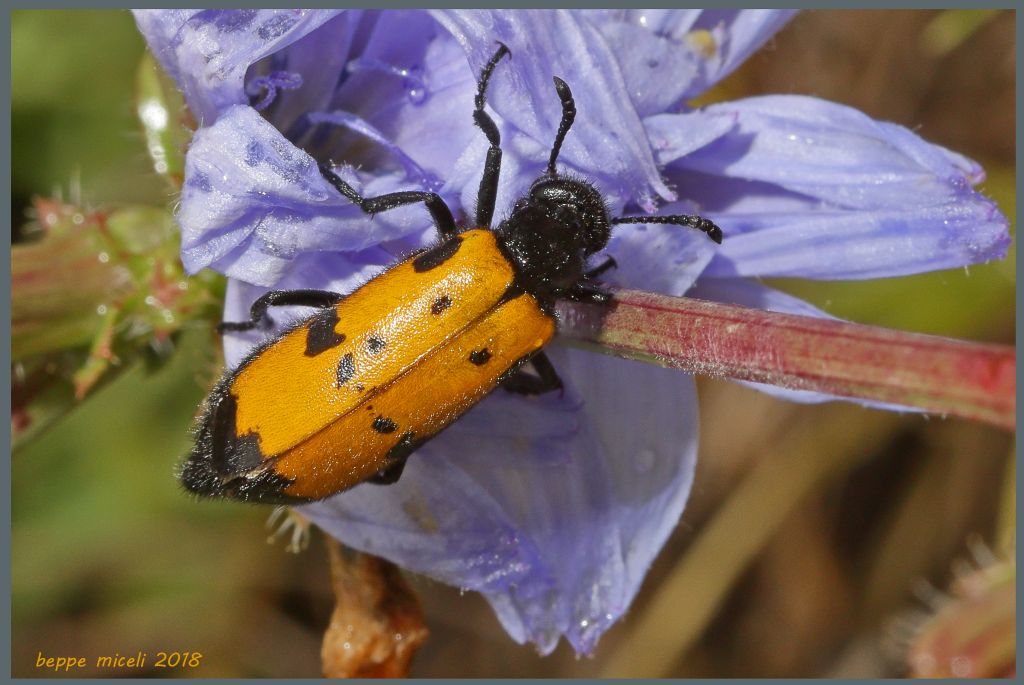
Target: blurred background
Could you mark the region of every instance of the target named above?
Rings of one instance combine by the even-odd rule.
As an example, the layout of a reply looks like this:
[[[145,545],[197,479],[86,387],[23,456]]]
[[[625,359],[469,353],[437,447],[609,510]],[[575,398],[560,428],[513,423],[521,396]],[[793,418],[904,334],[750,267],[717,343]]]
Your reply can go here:
[[[174,235],[164,210],[175,202],[172,186],[155,173],[135,111],[141,93],[173,101],[173,95],[138,68],[145,49],[128,12],[17,11],[12,14],[12,220],[15,257],[13,425],[18,436],[12,459],[12,674],[17,677],[48,675],[34,667],[38,652],[51,656],[199,650],[204,656],[200,669],[105,671],[90,667],[78,675],[319,676],[321,642],[334,605],[325,546],[319,533],[301,555],[267,542],[266,509],[193,500],[181,493],[172,473],[189,446],[188,426],[221,365],[213,327],[221,283],[212,275],[183,287],[172,255],[146,250],[152,235]],[[966,674],[1004,675],[1014,642],[1013,568],[999,562],[1012,557],[1015,512],[1012,434],[969,421],[903,417],[839,403],[810,407],[785,403],[727,382],[701,379],[701,457],[694,492],[681,523],[657,560],[630,615],[608,632],[592,659],[578,659],[564,644],[548,659],[510,641],[481,597],[410,576],[432,634],[413,663],[412,676],[590,677],[595,676],[898,676],[908,674],[911,652],[919,669],[946,657],[934,644],[959,641],[975,655]],[[804,13],[702,102],[765,93],[802,93],[846,103],[976,159],[989,173],[983,188],[1012,220],[1015,212],[1015,17],[1012,11],[825,11]],[[981,341],[1014,343],[1015,259],[1003,262],[917,277],[854,283],[771,283],[854,321]],[[173,283],[176,318],[144,322],[136,340],[112,342],[99,323],[109,311],[88,304],[90,278],[110,284],[94,243],[67,236],[89,222],[126,255],[125,293],[135,284]],[[54,305],[45,298],[68,277],[83,300]],[[44,327],[45,313],[62,324],[59,335]]]

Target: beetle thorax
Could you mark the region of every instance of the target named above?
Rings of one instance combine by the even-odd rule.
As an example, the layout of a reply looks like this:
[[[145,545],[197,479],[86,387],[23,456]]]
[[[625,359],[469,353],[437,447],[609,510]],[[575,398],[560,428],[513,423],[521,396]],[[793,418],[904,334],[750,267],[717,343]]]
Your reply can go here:
[[[608,241],[610,230],[607,208],[598,190],[585,181],[567,178],[540,177],[533,185],[528,194],[516,202],[508,218],[495,228],[510,260],[515,266],[522,286],[541,297],[551,296],[579,281],[584,272],[587,257],[603,248]]]

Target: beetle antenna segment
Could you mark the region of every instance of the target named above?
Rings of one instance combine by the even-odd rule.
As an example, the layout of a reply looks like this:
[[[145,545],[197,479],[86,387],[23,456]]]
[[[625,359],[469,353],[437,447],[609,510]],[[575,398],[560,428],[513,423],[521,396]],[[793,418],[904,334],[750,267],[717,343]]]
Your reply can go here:
[[[618,217],[610,219],[612,224],[623,224],[627,223],[642,224],[672,224],[697,229],[707,234],[709,238],[718,244],[722,244],[723,234],[722,229],[708,219],[695,215],[666,215],[662,216],[650,216]]]
[[[489,60],[481,72],[478,84],[478,90],[475,99],[475,105],[476,111],[482,112],[485,104],[485,95],[487,86],[491,75],[498,62],[505,56],[510,55],[510,51],[507,46],[502,43],[498,42],[499,48]]]
[[[553,80],[562,105],[562,116],[550,156],[546,174],[552,177],[557,176],[555,164],[563,142],[574,121],[576,114],[575,103],[570,88],[563,80],[556,76]]]
[[[499,48],[484,67],[480,76],[473,115],[474,123],[483,131],[490,145],[487,154],[483,173],[477,195],[476,223],[477,227],[490,227],[496,201],[502,154],[500,146],[500,133],[494,121],[484,110],[486,89],[492,72],[499,61],[511,51],[503,44],[499,42]]]

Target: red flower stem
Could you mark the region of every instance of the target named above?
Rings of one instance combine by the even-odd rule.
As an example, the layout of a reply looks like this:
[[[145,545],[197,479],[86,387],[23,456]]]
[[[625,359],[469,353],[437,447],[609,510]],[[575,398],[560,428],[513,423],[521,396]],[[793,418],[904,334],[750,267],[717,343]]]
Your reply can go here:
[[[694,299],[665,296],[634,290],[618,290],[610,307],[560,302],[558,308],[563,336],[612,355],[645,361],[694,373],[770,384],[784,388],[812,391],[914,407],[932,413],[974,419],[1015,430],[1015,351],[1011,346],[976,343],[832,320],[778,313]]]

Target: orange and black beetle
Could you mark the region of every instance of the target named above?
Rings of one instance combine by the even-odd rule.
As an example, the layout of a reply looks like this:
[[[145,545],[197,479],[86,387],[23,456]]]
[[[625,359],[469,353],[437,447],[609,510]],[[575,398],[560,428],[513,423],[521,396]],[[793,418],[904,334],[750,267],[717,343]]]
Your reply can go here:
[[[181,481],[190,492],[261,503],[294,504],[321,499],[365,481],[384,483],[397,481],[408,455],[500,385],[515,393],[536,394],[562,387],[561,382],[542,350],[557,330],[552,304],[559,298],[604,304],[611,297],[591,280],[615,263],[610,260],[587,272],[586,259],[606,246],[614,223],[676,224],[702,230],[714,241],[721,242],[721,230],[706,218],[680,215],[610,218],[603,198],[589,182],[558,176],[555,160],[577,113],[570,89],[560,78],[553,79],[562,104],[562,116],[546,170],[500,224],[491,230],[501,160],[500,135],[483,106],[490,73],[508,50],[502,44],[480,74],[473,118],[490,143],[478,196],[475,228],[460,231],[444,201],[437,194],[410,190],[365,199],[323,164],[321,174],[342,194],[369,214],[423,201],[440,233],[440,243],[397,264],[348,295],[313,290],[271,291],[254,302],[250,322],[222,324],[222,330],[248,330],[265,323],[268,306],[301,305],[321,310],[253,351],[212,390],[198,424],[195,448],[182,468]],[[530,361],[536,376],[522,369]]]

